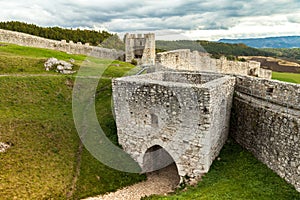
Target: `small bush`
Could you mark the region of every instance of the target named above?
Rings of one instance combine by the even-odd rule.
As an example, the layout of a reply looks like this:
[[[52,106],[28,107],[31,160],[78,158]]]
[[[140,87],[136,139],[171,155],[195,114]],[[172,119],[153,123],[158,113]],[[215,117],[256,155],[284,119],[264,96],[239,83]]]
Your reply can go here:
[[[137,64],[137,60],[133,59],[132,58],[131,63],[132,65],[137,66],[138,62]]]

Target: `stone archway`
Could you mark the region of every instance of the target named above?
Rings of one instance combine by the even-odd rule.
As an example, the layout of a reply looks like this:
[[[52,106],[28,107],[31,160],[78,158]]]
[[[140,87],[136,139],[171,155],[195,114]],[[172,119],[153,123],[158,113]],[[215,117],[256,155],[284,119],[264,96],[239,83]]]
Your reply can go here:
[[[162,147],[158,145],[154,145],[145,152],[143,160],[143,165],[142,167],[144,172],[146,172],[148,176],[158,176],[163,179],[167,180],[167,182],[175,188],[180,182],[180,177],[179,175],[177,166],[174,160],[170,154]]]

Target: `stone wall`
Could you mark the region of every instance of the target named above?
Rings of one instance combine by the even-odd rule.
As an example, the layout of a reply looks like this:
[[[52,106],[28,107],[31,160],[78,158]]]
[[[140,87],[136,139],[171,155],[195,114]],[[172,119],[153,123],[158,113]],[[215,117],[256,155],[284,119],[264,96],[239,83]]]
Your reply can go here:
[[[294,185],[299,192],[300,190],[300,85],[254,78],[238,76],[236,85],[232,111],[231,126],[231,133],[235,140],[255,155],[256,157],[288,182]]]
[[[155,64],[155,34],[150,33],[148,34],[136,34],[138,35],[133,34],[129,34],[127,33],[124,38],[126,51],[125,56],[125,61],[127,62],[131,62],[132,60],[136,60],[138,65],[140,65],[151,66]]]
[[[73,54],[81,54],[100,58],[115,59],[124,59],[124,52],[111,49],[102,48],[93,46],[89,46],[89,44],[73,43],[71,40],[68,44],[65,40],[60,41],[52,40],[39,37],[23,33],[5,30],[0,29],[0,42],[12,43],[18,45],[34,47],[50,49],[61,51]]]
[[[189,49],[182,49],[180,50],[176,50],[157,54],[156,61],[157,68],[158,70],[162,68],[167,69],[185,71],[201,71],[221,73],[228,74],[247,75],[271,79],[272,73],[270,70],[266,70],[261,68],[259,62],[251,61],[245,62],[229,61],[224,57],[217,59],[211,58],[209,54],[196,51],[191,52]]]
[[[169,154],[178,167],[179,176],[183,177],[187,175],[194,178],[199,178],[202,174],[207,172],[212,162],[218,154],[228,136],[230,114],[235,78],[226,76],[201,73],[185,73],[159,72],[145,75],[119,78],[113,81],[113,90],[114,104],[119,142],[123,147],[125,151],[131,155],[140,165],[144,171],[151,169],[155,170],[165,167],[170,159],[167,155]],[[149,151],[152,147],[158,146],[165,150],[168,154],[164,153]],[[149,166],[149,157],[155,160],[156,166]]]

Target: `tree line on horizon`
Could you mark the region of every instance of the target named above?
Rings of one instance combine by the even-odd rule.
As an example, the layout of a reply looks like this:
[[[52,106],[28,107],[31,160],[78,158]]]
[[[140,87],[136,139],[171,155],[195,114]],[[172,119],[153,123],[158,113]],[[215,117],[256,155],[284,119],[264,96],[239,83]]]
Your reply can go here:
[[[20,32],[29,34],[49,39],[58,40],[62,40],[71,41],[75,42],[88,43],[95,46],[101,45],[105,40],[113,36],[115,36],[114,35],[106,31],[83,30],[79,29],[68,29],[57,27],[40,27],[36,25],[32,24],[28,24],[23,22],[13,21],[9,21],[11,22],[0,22],[0,29],[2,29]]]
[[[221,56],[225,56],[230,60],[238,59],[237,58],[237,56],[273,56],[276,54],[275,53],[264,50],[254,48],[246,46],[245,44],[229,44],[225,43],[208,41],[200,40],[195,41],[187,40],[179,40],[177,41],[156,41],[157,52],[170,51],[170,50],[181,49],[189,49],[192,51],[197,51],[210,53],[214,58],[220,58]]]

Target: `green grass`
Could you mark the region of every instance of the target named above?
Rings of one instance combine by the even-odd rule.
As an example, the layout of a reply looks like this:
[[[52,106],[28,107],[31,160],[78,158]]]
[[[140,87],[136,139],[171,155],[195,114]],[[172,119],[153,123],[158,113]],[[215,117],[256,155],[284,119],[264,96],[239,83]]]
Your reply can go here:
[[[80,64],[86,59],[84,56],[70,55],[60,52],[48,50],[9,45],[0,47],[0,62],[6,60],[5,64],[0,64],[6,68],[0,70],[0,74],[20,74],[24,75],[43,74],[39,76],[14,76],[0,77],[0,141],[13,143],[14,145],[5,153],[0,153],[0,199],[66,199],[71,187],[75,173],[79,138],[74,124],[72,112],[72,88],[76,75],[68,76],[57,74],[57,76],[44,76],[55,72],[44,72],[43,61],[50,57],[66,60],[73,58]],[[85,148],[82,154],[81,170],[76,185],[76,189],[71,199],[78,199],[85,197],[102,194],[132,184],[146,178],[139,175],[120,172],[107,167],[92,157]],[[88,70],[97,69],[97,74],[104,73],[98,87],[96,106],[99,122],[109,138],[117,144],[116,129],[111,110],[111,78],[121,76],[135,67],[129,64],[117,61],[104,60],[92,58],[86,58],[90,60],[84,64]]]
[[[77,70],[82,63],[87,57],[83,55],[74,55],[52,50],[39,48],[28,47],[24,47],[16,45],[10,44],[0,45],[0,74],[12,74],[10,73],[19,74],[50,74],[44,70],[44,65],[45,61],[49,58],[54,57],[61,60],[69,61],[70,59],[74,59],[75,63],[74,64],[74,69]],[[54,75],[58,73],[53,72]]]
[[[300,74],[292,73],[285,73],[273,72],[272,75],[272,79],[274,79],[282,81],[294,83],[299,83],[300,85]]]
[[[111,110],[111,78],[122,76],[129,71],[133,73],[133,65],[117,61],[103,60],[49,50],[9,45],[0,47],[0,74],[20,74],[27,75],[34,74],[51,75],[56,74],[57,76],[0,77],[0,141],[13,143],[14,145],[5,153],[0,153],[0,199],[65,199],[70,189],[75,173],[77,155],[79,140],[73,120],[72,109],[72,87],[76,75],[66,76],[44,71],[43,62],[50,57],[66,60],[75,59],[77,70],[80,64],[86,66],[84,73],[89,74],[96,68],[95,76],[103,73],[102,78],[99,83],[96,95],[96,107],[98,120],[107,136],[113,143],[117,144],[116,126],[114,122]],[[210,171],[196,187],[189,187],[187,191],[178,191],[173,196],[163,197],[152,197],[155,199],[300,199],[299,193],[298,193],[264,165],[259,162],[249,153],[232,141],[225,145],[220,156],[222,161],[215,161]],[[121,172],[111,169],[98,161],[85,149],[83,149],[80,173],[72,199],[78,199],[90,196],[102,194],[137,182],[146,178],[143,176]],[[294,74],[273,73],[273,78],[284,80],[292,80],[299,83],[299,76]]]
[[[79,140],[73,124],[71,108],[71,89],[64,84],[69,79],[66,77],[2,77],[0,80],[0,141],[11,142],[15,145],[5,153],[0,154],[1,165],[0,176],[0,196],[5,199],[11,199],[15,198],[22,199],[55,198],[63,198],[72,180],[74,162]]]
[[[216,160],[211,167],[210,171],[204,176],[202,181],[198,183],[198,185],[194,187],[189,186],[186,191],[178,190],[175,194],[166,197],[162,196],[153,196],[144,199],[183,199],[212,200],[238,199],[269,200],[275,199],[278,200],[296,200],[300,199],[300,194],[292,186],[288,184],[271,170],[269,169],[255,158],[252,154],[242,148],[232,140],[230,139],[221,151],[220,155],[221,161]]]

